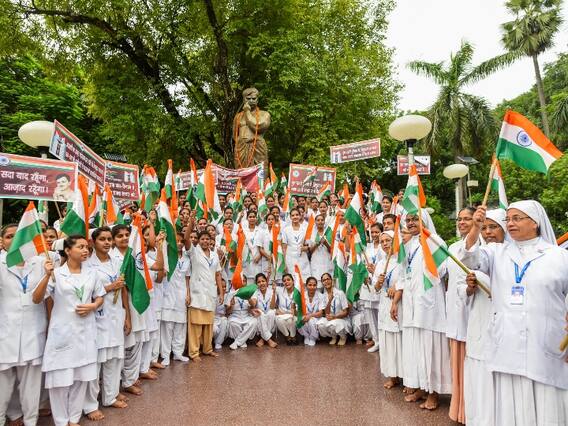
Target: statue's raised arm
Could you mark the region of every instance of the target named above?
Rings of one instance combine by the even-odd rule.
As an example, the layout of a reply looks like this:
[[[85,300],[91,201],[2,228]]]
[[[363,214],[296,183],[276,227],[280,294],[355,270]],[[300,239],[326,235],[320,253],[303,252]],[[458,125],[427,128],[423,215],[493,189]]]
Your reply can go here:
[[[248,88],[243,91],[243,109],[235,117],[233,127],[233,138],[235,142],[235,150],[234,155],[236,168],[244,168],[263,163],[266,171],[268,160],[268,150],[264,135],[270,125],[271,118],[269,113],[258,108],[258,90],[254,88]]]

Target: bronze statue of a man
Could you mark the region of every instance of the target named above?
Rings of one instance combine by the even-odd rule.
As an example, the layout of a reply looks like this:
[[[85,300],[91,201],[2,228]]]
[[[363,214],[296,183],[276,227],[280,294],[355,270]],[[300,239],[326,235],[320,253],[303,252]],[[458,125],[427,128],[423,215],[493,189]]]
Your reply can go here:
[[[260,110],[257,105],[259,91],[255,88],[248,88],[243,91],[243,99],[244,105],[242,111],[235,116],[233,126],[233,138],[235,142],[234,161],[236,168],[244,168],[263,163],[266,171],[268,160],[268,150],[266,142],[263,136],[269,127],[271,119],[269,112]]]

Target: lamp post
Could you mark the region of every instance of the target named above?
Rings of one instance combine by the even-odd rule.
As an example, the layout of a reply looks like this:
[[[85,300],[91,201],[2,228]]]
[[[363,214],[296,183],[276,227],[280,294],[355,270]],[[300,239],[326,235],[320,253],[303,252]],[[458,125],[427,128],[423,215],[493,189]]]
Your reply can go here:
[[[41,158],[47,158],[47,153],[50,145],[54,130],[54,123],[49,121],[33,121],[25,124],[18,129],[18,136],[22,142],[29,146],[39,150]]]
[[[460,183],[462,178],[468,174],[469,170],[468,166],[464,164],[453,164],[444,168],[443,175],[450,180],[455,179],[455,193],[456,215],[456,221],[460,212],[461,208],[461,192]],[[456,227],[456,232],[459,237],[459,234]]]
[[[389,127],[389,135],[394,139],[403,142],[405,142],[408,150],[408,163],[409,167],[414,164],[414,158],[413,147],[416,142],[428,135],[432,128],[431,122],[424,116],[411,114],[400,117],[392,122]]]

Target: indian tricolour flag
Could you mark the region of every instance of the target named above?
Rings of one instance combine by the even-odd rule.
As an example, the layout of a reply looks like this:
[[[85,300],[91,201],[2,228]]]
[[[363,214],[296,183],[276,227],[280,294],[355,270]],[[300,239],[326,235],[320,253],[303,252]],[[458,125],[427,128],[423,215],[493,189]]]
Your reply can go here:
[[[146,260],[146,254],[142,232],[141,216],[135,215],[134,219],[131,225],[131,230],[128,249],[127,248],[121,268],[121,273],[124,277],[125,283],[131,296],[132,304],[138,313],[141,314],[147,309],[150,303],[150,298],[148,290],[152,288],[152,283],[148,266]]]
[[[333,272],[333,276],[337,283],[338,288],[345,292],[346,290],[347,279],[346,270],[346,259],[345,244],[341,241],[339,241],[334,244],[334,249],[333,256],[332,260],[334,268]]]
[[[259,217],[263,220],[267,215],[269,211],[269,209],[266,203],[264,195],[262,191],[259,191],[257,195],[258,209],[258,217]]]
[[[362,242],[363,246],[366,246],[365,224],[363,219],[361,215],[361,211],[363,207],[362,187],[360,183],[357,183],[355,193],[345,213],[345,219],[350,223],[352,227],[356,228],[358,232]]]
[[[279,179],[278,191],[280,194],[284,194],[286,191],[288,187],[288,182],[286,177],[284,173],[282,173],[281,176],[280,181]]]
[[[312,185],[315,180],[318,171],[318,167],[315,167],[308,169],[308,172],[304,179],[302,183],[302,185]]]
[[[44,221],[46,224],[49,223],[49,217],[48,201],[46,200],[40,200],[38,203],[38,208],[37,208],[39,219]]]
[[[105,213],[106,224],[108,225],[123,224],[124,222],[123,217],[118,206],[118,204],[114,198],[112,192],[108,183],[105,186],[103,201],[103,209]]]
[[[308,221],[308,223],[306,227],[306,231],[304,237],[304,241],[306,242],[311,241],[309,242],[314,241],[315,223],[315,217],[314,215],[310,215]]]
[[[296,263],[294,266],[294,287],[293,298],[296,309],[297,320],[296,323],[297,328],[303,327],[303,318],[307,311],[306,306],[306,299],[305,301],[306,293],[305,285],[304,283],[299,266]]]
[[[79,174],[73,203],[71,209],[69,209],[61,225],[61,231],[69,236],[74,235],[80,235],[88,239],[88,232],[89,228],[88,217],[88,185],[84,176],[80,175]]]
[[[42,253],[46,253],[48,250],[43,239],[38,213],[33,202],[30,202],[21,219],[9,250],[6,257],[6,263],[8,267],[20,264],[25,261]]]
[[[271,195],[276,191],[277,187],[277,177],[272,167],[272,163],[270,163],[269,168],[270,178],[266,180],[266,182],[264,192],[265,197]]]
[[[197,186],[197,198],[202,202],[208,218],[210,215],[211,222],[215,222],[222,217],[222,211],[219,200],[217,190],[215,184],[215,180],[213,170],[213,163],[211,159],[209,159]]]
[[[347,272],[346,292],[346,296],[349,302],[353,303],[357,300],[360,289],[368,276],[368,271],[362,253],[358,253],[356,245],[356,240],[355,235],[352,234],[350,252],[350,263]]]
[[[173,220],[172,219],[170,210],[167,204],[165,189],[162,189],[161,196],[158,206],[158,215],[160,226],[160,230],[165,232],[164,266],[169,280],[173,274],[177,264],[178,260],[177,238]]]
[[[154,205],[160,194],[160,184],[156,173],[153,167],[145,165],[143,171],[143,175],[141,188],[143,195],[144,202],[142,204],[143,209],[148,212],[153,209]]]
[[[168,167],[164,183],[164,187],[166,194],[166,196],[168,200],[172,198],[173,191],[174,193],[175,191],[175,185],[173,171],[173,163],[171,159],[167,160]]]
[[[562,156],[562,152],[549,140],[539,128],[522,115],[509,109],[505,114],[496,150],[497,159],[509,159],[513,161],[521,167],[546,174],[552,163]]]
[[[440,279],[438,270],[440,266],[449,256],[446,244],[440,237],[435,234],[433,234],[424,227],[423,228],[420,237],[420,242],[423,254],[424,264],[424,275],[423,279],[424,289],[428,290],[434,286],[440,284]]]
[[[426,203],[426,198],[417,172],[416,165],[412,164],[409,169],[409,175],[406,189],[405,190],[403,198],[400,204],[409,214],[416,214],[419,210],[421,208],[425,207]]]
[[[284,214],[284,221],[287,221],[289,217],[290,213],[292,209],[292,201],[291,197],[290,188],[286,186],[286,191],[284,196],[284,200],[282,204],[282,211]]]
[[[371,188],[368,205],[371,212],[376,214],[382,212],[382,207],[381,202],[383,198],[382,190],[375,180],[371,183]]]
[[[324,198],[329,198],[331,194],[331,186],[330,182],[326,182],[320,189],[317,195],[317,198],[320,203]]]
[[[499,208],[506,210],[508,208],[508,204],[502,173],[499,161],[495,158],[495,169],[491,184],[492,190],[497,192],[498,196],[499,204]]]
[[[285,259],[281,243],[279,239],[280,233],[280,227],[277,225],[273,225],[271,231],[271,240],[269,244],[270,251],[272,255],[272,273],[274,278],[278,274],[283,274],[286,268]]]
[[[97,227],[104,225],[102,222],[104,218],[104,212],[102,212],[103,205],[102,198],[102,194],[100,189],[98,185],[95,185],[89,205],[88,214],[88,222],[95,225]]]

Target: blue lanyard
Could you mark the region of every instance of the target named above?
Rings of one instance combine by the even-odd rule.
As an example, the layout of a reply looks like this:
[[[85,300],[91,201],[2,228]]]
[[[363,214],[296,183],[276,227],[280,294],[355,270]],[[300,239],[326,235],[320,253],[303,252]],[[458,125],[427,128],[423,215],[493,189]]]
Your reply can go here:
[[[11,271],[9,271],[12,275],[16,277],[20,283],[23,293],[26,294],[27,290],[28,282],[29,274],[30,276],[31,272],[23,278],[22,278],[13,272]]]
[[[263,312],[266,312],[268,309],[268,305],[270,301],[270,298],[265,304],[263,301],[260,301],[260,299],[260,297],[259,297],[259,301],[261,302],[261,304],[263,307]],[[262,296],[263,298],[265,297],[261,295],[263,294],[261,293],[258,294],[260,295],[258,296]],[[268,292],[267,293],[268,295]]]
[[[290,310],[291,304],[291,299],[290,299],[287,297],[285,297],[285,304],[286,310]]]
[[[335,296],[332,300],[332,312],[335,316],[336,310],[335,305],[336,303]]]
[[[408,262],[408,266],[411,266],[413,260],[420,246],[418,246],[411,255],[410,257],[409,255]]]
[[[315,299],[314,302],[313,301],[310,305],[309,300],[307,306],[309,314],[314,313],[315,309]]]
[[[386,276],[385,281],[386,279],[386,289],[388,289],[390,287],[390,283],[394,269],[392,269]]]
[[[119,275],[112,275],[105,273],[107,272],[100,271],[105,275],[106,275],[109,281],[109,283],[112,283],[117,280],[118,276]]]
[[[526,272],[532,261],[528,261],[523,267],[519,274],[519,265],[515,262],[514,261],[515,273],[515,278],[516,284],[521,284],[521,282]]]
[[[237,300],[240,306],[241,310],[245,309],[244,308],[244,302],[246,301],[239,299],[241,298],[237,298]]]

